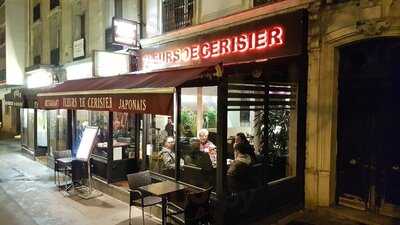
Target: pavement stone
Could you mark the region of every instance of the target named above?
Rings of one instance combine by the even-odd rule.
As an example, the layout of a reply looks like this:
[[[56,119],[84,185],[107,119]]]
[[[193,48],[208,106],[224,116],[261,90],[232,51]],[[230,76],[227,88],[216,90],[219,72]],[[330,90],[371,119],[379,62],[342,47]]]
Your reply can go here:
[[[93,199],[85,200],[76,196],[72,197],[67,197],[55,186],[53,178],[53,170],[39,163],[28,158],[21,153],[21,148],[18,142],[7,140],[0,140],[0,225],[92,225],[96,224],[113,225],[124,225],[129,224],[128,216],[129,206],[125,203],[104,194],[101,196]],[[133,224],[142,224],[140,208],[133,208]],[[147,218],[146,225],[152,225],[157,224],[157,222]]]
[[[104,194],[101,196],[93,199],[85,200],[75,196],[67,197],[54,185],[53,170],[42,164],[29,158],[22,153],[20,143],[15,140],[0,140],[0,225],[92,225],[96,224],[107,225],[125,225],[129,224],[128,217],[129,208],[128,204]],[[275,218],[268,217],[247,225],[361,225],[365,225],[362,223],[358,223],[331,213],[327,210],[319,210],[313,211],[303,210],[297,211],[290,216]],[[132,213],[133,217],[133,225],[142,224],[140,209],[134,208]],[[146,225],[153,225],[158,224],[158,222],[146,217]]]

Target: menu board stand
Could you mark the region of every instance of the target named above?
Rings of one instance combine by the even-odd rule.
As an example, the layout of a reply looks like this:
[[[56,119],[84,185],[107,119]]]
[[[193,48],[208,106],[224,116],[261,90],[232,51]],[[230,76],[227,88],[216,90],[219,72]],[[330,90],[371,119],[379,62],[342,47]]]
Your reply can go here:
[[[86,191],[82,192],[78,196],[84,199],[89,199],[97,197],[101,195],[102,194],[98,192],[94,192],[92,186],[91,173],[91,169],[90,160],[93,148],[94,148],[96,143],[97,135],[99,131],[98,127],[89,126],[87,127],[86,127],[82,135],[81,141],[78,148],[75,160],[79,161],[85,164],[86,164],[87,168],[88,184]]]

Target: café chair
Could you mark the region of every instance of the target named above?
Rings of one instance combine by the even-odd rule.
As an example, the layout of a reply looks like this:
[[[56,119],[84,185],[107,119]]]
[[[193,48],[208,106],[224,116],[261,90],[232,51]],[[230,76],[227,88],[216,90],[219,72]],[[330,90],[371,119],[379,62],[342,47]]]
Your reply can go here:
[[[60,187],[60,178],[59,174],[61,171],[61,173],[65,172],[69,173],[71,169],[70,166],[71,165],[60,164],[57,160],[57,159],[64,158],[71,158],[72,156],[71,150],[59,150],[53,152],[54,160],[54,181],[57,186]]]
[[[142,215],[143,225],[145,225],[144,210],[145,207],[149,207],[153,206],[157,204],[161,204],[162,200],[160,197],[150,195],[143,192],[138,189],[139,187],[148,185],[152,183],[151,180],[150,172],[148,171],[143,171],[141,172],[133,173],[127,175],[128,180],[130,197],[129,206],[129,224],[133,223],[132,222],[131,215],[131,210],[132,206],[134,206],[141,207],[142,211]]]
[[[191,225],[210,224],[211,215],[210,202],[210,196],[212,188],[211,187],[203,191],[190,192],[186,192],[185,196],[185,200],[184,204],[183,209],[176,205],[172,203],[167,203],[176,210],[171,210],[172,212],[166,215],[173,218],[179,215],[184,214],[183,219],[184,217],[184,225]]]

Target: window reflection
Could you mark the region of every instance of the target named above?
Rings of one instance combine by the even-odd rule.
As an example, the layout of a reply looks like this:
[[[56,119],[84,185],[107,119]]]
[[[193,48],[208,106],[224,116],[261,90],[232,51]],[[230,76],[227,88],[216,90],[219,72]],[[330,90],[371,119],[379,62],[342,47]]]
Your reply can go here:
[[[108,135],[109,131],[108,130],[109,112],[102,111],[98,111],[76,110],[76,120],[75,139],[73,149],[73,155],[75,155],[80,143],[84,129],[88,126],[96,126],[100,129],[97,137],[98,141],[96,148],[95,147],[92,154],[100,157],[107,158],[108,154],[107,155],[108,143]]]
[[[136,131],[136,115],[133,113],[125,113],[113,112],[113,135],[112,133],[113,140],[113,160],[119,160],[131,158],[135,158],[136,140],[136,135],[135,137]]]
[[[49,155],[53,155],[54,151],[66,150],[67,148],[67,110],[61,110],[63,109],[59,110],[50,110],[48,111],[49,119]]]
[[[22,144],[32,150],[34,149],[34,109],[30,109],[25,108],[21,109],[21,134]]]
[[[230,85],[228,92],[228,111],[227,164],[229,165],[227,175],[231,191],[238,191],[260,185],[266,182],[276,181],[285,178],[296,176],[297,158],[297,89],[295,84],[291,83],[265,83],[244,84],[236,83]],[[266,100],[268,104],[264,106]],[[239,168],[239,172],[235,169]]]
[[[35,148],[34,143],[34,129],[35,125],[34,120],[35,110],[33,109],[26,109],[27,111],[27,146],[31,149],[33,150]]]

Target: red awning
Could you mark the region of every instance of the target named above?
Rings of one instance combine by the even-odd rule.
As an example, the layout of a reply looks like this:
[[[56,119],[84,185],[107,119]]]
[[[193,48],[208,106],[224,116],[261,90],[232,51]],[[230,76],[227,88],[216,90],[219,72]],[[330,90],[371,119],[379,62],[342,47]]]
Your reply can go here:
[[[215,71],[214,67],[208,66],[204,67],[196,67],[176,69],[163,70],[146,73],[136,73],[111,77],[105,77],[75,80],[66,81],[44,92],[37,95],[39,108],[44,109],[81,109],[105,111],[134,112],[158,114],[165,115],[173,115],[173,96],[175,88],[183,84],[187,81],[193,80],[201,78],[204,73],[211,70]]]

